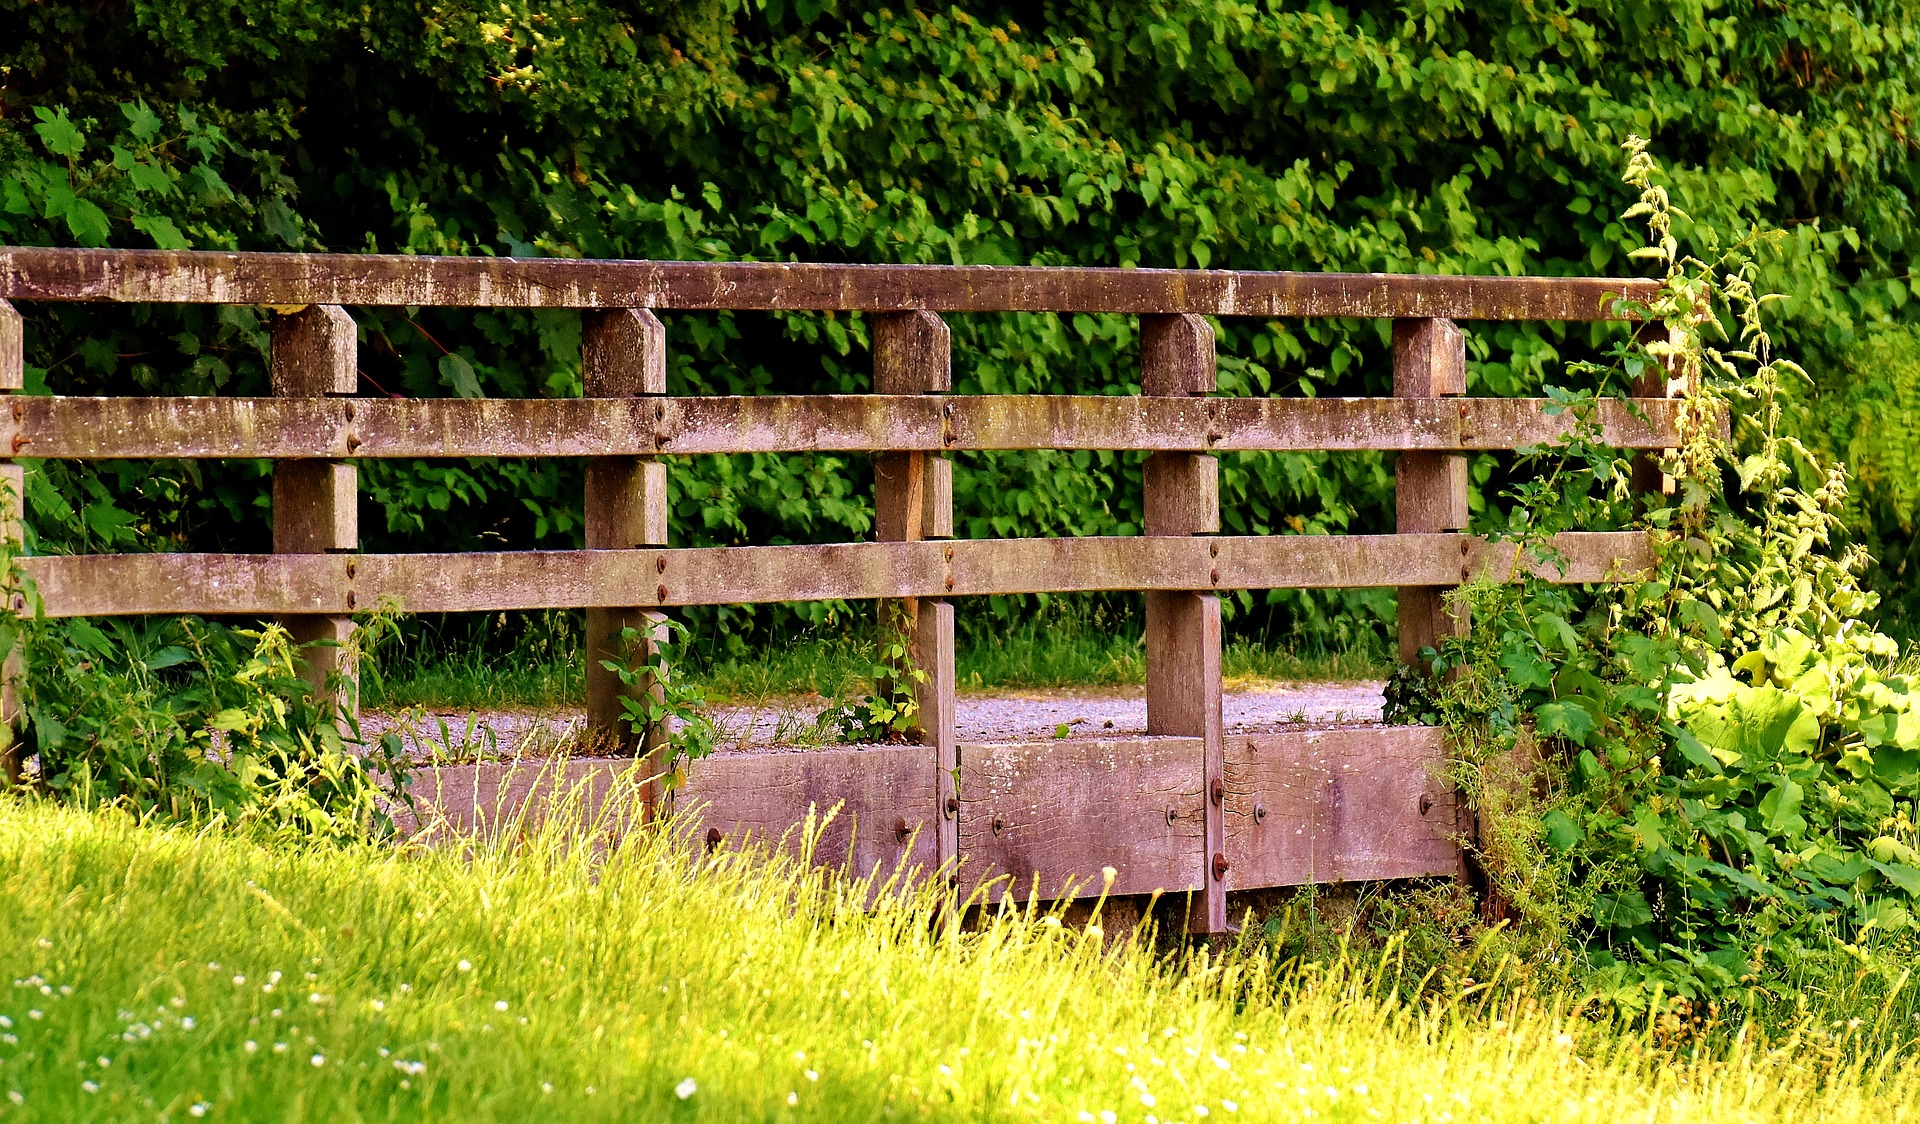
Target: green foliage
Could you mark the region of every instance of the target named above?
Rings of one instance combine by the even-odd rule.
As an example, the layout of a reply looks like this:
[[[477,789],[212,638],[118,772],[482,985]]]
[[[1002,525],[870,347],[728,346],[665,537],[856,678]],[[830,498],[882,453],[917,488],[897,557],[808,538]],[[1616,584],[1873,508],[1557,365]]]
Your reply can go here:
[[[1446,719],[1478,749],[1466,770],[1483,818],[1482,860],[1498,892],[1532,924],[1535,940],[1585,953],[1608,997],[1628,1007],[1657,1003],[1657,995],[1785,992],[1812,963],[1889,972],[1888,950],[1910,950],[1919,901],[1920,683],[1892,670],[1897,645],[1862,621],[1876,599],[1859,584],[1865,552],[1844,542],[1845,474],[1783,430],[1783,384],[1801,370],[1776,354],[1754,281],[1753,250],[1777,236],[1757,234],[1704,260],[1679,256],[1674,210],[1642,141],[1632,141],[1628,180],[1642,195],[1626,216],[1650,222],[1650,257],[1668,269],[1663,293],[1644,311],[1668,338],[1619,353],[1616,372],[1631,379],[1653,363],[1683,385],[1685,444],[1667,460],[1676,495],[1632,516],[1628,465],[1594,446],[1590,430],[1545,455],[1556,463],[1538,482],[1513,491],[1519,513],[1504,528],[1520,550],[1539,551],[1550,532],[1630,517],[1659,543],[1652,578],[1609,590],[1564,590],[1532,580],[1468,591],[1474,634],[1432,653],[1434,670],[1452,679],[1422,691],[1403,679],[1397,707]],[[1514,779],[1543,748],[1544,800]],[[1719,437],[1718,412],[1734,418],[1732,442]]]
[[[666,747],[662,768],[668,777],[677,777],[684,762],[709,756],[715,748],[717,733],[712,720],[705,714],[706,694],[681,674],[676,662],[687,630],[680,622],[665,617],[652,625],[648,634],[630,627],[621,630],[618,640],[625,659],[600,661],[631,690],[620,695],[625,721],[642,744],[660,744]]]
[[[870,693],[849,701],[837,701],[818,717],[818,727],[845,744],[903,742],[920,726],[919,687],[928,681],[928,673],[916,665],[901,603],[896,601],[882,602],[882,631],[873,662],[866,673],[875,686]]]
[[[1628,272],[1635,232],[1613,218],[1629,200],[1612,173],[1618,141],[1637,131],[1688,161],[1672,175],[1682,237],[1763,220],[1793,230],[1758,263],[1766,289],[1790,294],[1794,342],[1808,355],[1838,356],[1872,328],[1906,318],[1913,164],[1900,122],[1914,119],[1915,26],[1907,9],[1810,0],[1760,4],[1247,5],[1239,0],[918,8],[881,3],[440,4],[428,9],[322,0],[138,0],[112,8],[8,0],[1,8],[0,241],[474,254],[1237,267],[1473,273]],[[28,308],[33,383],[67,392],[258,393],[264,386],[257,318],[251,310]],[[572,314],[360,309],[367,393],[578,395],[578,321]],[[256,465],[160,466],[151,478],[107,466],[36,471],[34,515],[47,549],[264,543],[263,477]],[[369,464],[370,548],[577,545],[579,470],[569,463],[472,461]],[[865,461],[824,455],[690,459],[673,472],[674,532],[689,545],[858,538],[871,528]],[[675,393],[864,390],[868,326],[861,316],[678,313],[668,319]],[[1135,458],[1081,450],[962,457],[955,490],[964,535],[1130,533],[1141,519]],[[1126,316],[955,316],[958,392],[1125,392],[1137,367],[1135,328]],[[1231,533],[1336,533],[1389,527],[1391,477],[1380,455],[1264,454],[1223,458],[1223,517]],[[1377,322],[1227,320],[1218,324],[1224,394],[1351,395],[1387,389],[1389,338]],[[1472,329],[1470,381],[1477,392],[1519,394],[1617,338],[1607,328],[1503,324]],[[1390,594],[1236,594],[1241,624],[1303,649],[1385,641]],[[1475,460],[1476,509],[1498,501],[1508,477],[1499,460]],[[745,646],[753,620],[725,609],[714,620]]]

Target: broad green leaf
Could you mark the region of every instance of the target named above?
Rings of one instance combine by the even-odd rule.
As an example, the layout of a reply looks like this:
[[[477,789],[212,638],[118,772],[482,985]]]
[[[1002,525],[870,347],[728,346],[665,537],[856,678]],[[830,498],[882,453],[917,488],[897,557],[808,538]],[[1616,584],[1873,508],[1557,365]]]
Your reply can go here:
[[[69,230],[77,242],[84,246],[92,247],[105,246],[111,235],[111,226],[105,213],[94,202],[76,197],[67,207],[64,216]]]
[[[474,368],[464,356],[450,352],[440,358],[438,366],[443,381],[461,398],[480,398],[484,396]]]
[[[165,250],[191,249],[191,243],[168,217],[153,215],[137,215],[132,221],[133,226],[152,238],[157,248]]]
[[[1543,705],[1535,711],[1537,730],[1544,736],[1563,736],[1577,745],[1583,745],[1595,726],[1594,718],[1586,708],[1573,702],[1557,700]]]
[[[1585,839],[1584,833],[1571,817],[1564,812],[1557,809],[1547,813],[1542,820],[1548,845],[1558,851],[1564,852],[1571,851]]]
[[[1806,830],[1807,822],[1799,813],[1805,791],[1801,785],[1788,778],[1781,778],[1762,800],[1759,807],[1762,828],[1773,835],[1797,836]]]
[[[85,146],[85,136],[69,118],[67,109],[63,107],[53,111],[40,107],[35,107],[35,112],[39,119],[34,128],[42,143],[51,154],[70,159],[79,156]]]

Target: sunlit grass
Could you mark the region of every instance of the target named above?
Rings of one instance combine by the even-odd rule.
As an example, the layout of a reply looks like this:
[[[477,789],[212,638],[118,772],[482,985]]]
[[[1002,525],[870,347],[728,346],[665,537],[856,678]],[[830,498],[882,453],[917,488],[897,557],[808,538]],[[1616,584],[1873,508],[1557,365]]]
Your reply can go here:
[[[217,834],[136,826],[119,817],[0,803],[0,1092],[16,1118],[43,1120],[479,1120],[874,1119],[878,1116],[1142,1122],[1297,1119],[1424,1121],[1902,1119],[1920,1099],[1914,1067],[1894,1053],[1830,1067],[1814,1049],[1768,1050],[1751,1035],[1693,1056],[1653,1052],[1640,1037],[1557,1016],[1551,1005],[1464,995],[1413,1008],[1389,999],[1392,962],[1285,977],[1257,953],[1223,962],[1198,952],[1174,960],[1039,916],[994,916],[979,932],[955,932],[931,897],[879,900],[781,861],[768,866],[729,856],[694,864],[658,841],[568,828],[510,833],[511,843],[477,848],[308,850],[262,847]]]

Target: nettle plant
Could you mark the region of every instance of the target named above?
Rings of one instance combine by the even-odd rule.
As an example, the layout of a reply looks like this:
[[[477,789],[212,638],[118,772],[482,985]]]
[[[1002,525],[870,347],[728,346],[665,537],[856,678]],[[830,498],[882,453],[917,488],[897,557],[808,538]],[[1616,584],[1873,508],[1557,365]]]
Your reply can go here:
[[[1648,580],[1584,591],[1530,579],[1468,587],[1458,595],[1474,627],[1428,654],[1432,676],[1402,676],[1391,690],[1395,717],[1448,724],[1460,745],[1459,778],[1479,813],[1478,858],[1498,910],[1517,914],[1523,939],[1547,956],[1573,952],[1601,992],[1628,1009],[1659,1001],[1657,995],[1762,997],[1841,959],[1884,970],[1920,929],[1920,857],[1915,824],[1920,785],[1920,678],[1900,673],[1897,645],[1864,621],[1878,599],[1860,583],[1866,552],[1845,542],[1846,473],[1781,430],[1783,384],[1805,372],[1776,353],[1754,277],[1775,236],[1756,231],[1729,248],[1682,256],[1671,230],[1675,212],[1643,140],[1631,140],[1626,180],[1641,196],[1623,218],[1645,220],[1652,238],[1638,256],[1666,269],[1659,296],[1635,312],[1653,328],[1618,346],[1609,362],[1569,368],[1597,391],[1552,391],[1555,407],[1576,420],[1570,439],[1522,453],[1538,471],[1482,529],[1551,564],[1550,536],[1561,530],[1629,527],[1652,533],[1655,563]],[[1683,445],[1662,460],[1670,494],[1636,496],[1632,461],[1601,445],[1589,415],[1597,395],[1620,392],[1650,372],[1669,378],[1680,396]]]

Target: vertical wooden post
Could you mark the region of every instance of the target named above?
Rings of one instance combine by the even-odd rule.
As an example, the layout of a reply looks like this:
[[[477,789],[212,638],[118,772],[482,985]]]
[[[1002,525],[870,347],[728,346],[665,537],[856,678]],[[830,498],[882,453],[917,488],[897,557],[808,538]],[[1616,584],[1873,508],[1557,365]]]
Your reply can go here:
[[[1643,398],[1670,398],[1681,391],[1675,371],[1676,361],[1669,357],[1656,360],[1642,371],[1632,387],[1633,396]],[[1632,460],[1632,489],[1640,495],[1672,495],[1676,482],[1663,472],[1657,457],[1651,452],[1640,452]],[[1635,334],[1643,341],[1673,341],[1674,335],[1662,322],[1640,323]]]
[[[1466,458],[1460,455],[1410,451],[1400,453],[1396,462],[1396,529],[1402,533],[1431,533],[1464,529],[1468,520],[1468,483]],[[1465,394],[1465,337],[1453,322],[1445,319],[1395,320],[1393,336],[1394,396],[1421,399]],[[1443,637],[1464,635],[1468,621],[1448,608],[1445,599],[1449,587],[1403,587],[1398,590],[1399,655],[1403,664],[1418,664],[1420,649],[1437,646]]]
[[[660,691],[660,684],[642,681],[630,686],[601,664],[603,660],[643,662],[653,656],[653,645],[663,641],[665,615],[656,612],[636,607],[586,610],[586,650],[587,720],[592,741],[599,747],[648,758],[651,764],[643,788],[643,806],[648,817],[657,812],[668,730],[656,728],[637,732],[626,721],[622,699]],[[586,474],[584,532],[587,549],[624,550],[668,544],[667,476],[665,463],[646,457],[604,457],[590,460]],[[586,313],[583,318],[583,383],[586,397],[613,398],[665,395],[665,327],[651,310],[630,308]],[[630,627],[640,636],[636,650],[624,650],[620,637]]]
[[[1204,740],[1202,785],[1204,818],[1202,865],[1203,909],[1190,919],[1190,930],[1215,935],[1227,930],[1221,643],[1221,609],[1218,596],[1210,592],[1147,592],[1146,603],[1147,726],[1149,735],[1197,736]],[[1218,463],[1213,456],[1185,453],[1154,453],[1144,467],[1144,531],[1151,536],[1211,535],[1219,530]],[[1184,314],[1142,316],[1142,394],[1156,396],[1199,396],[1216,388],[1216,357],[1213,331],[1201,316]]]
[[[357,467],[349,462],[313,459],[276,461],[272,477],[273,551],[285,554],[352,553],[359,548],[357,516]],[[353,319],[338,306],[313,305],[291,314],[275,315],[271,328],[270,372],[273,394],[283,397],[348,396],[357,390],[357,336]],[[304,650],[304,677],[319,695],[337,675],[336,701],[346,714],[358,714],[358,672],[346,647],[354,628],[350,616],[300,615],[281,618],[296,644],[324,643]]]
[[[919,715],[918,741],[934,750],[933,822],[936,826],[937,856],[943,876],[951,878],[957,857],[958,820],[954,608],[946,599],[908,600],[881,606],[882,624],[906,628],[915,666],[926,675],[916,686]],[[951,460],[937,453],[884,453],[875,458],[875,538],[880,541],[916,541],[953,538]],[[951,331],[940,317],[924,310],[876,315],[873,326],[874,391],[883,394],[943,393],[951,389]]]
[[[18,786],[24,759],[20,751],[23,725],[19,681],[24,672],[24,635],[17,632],[14,646],[0,662],[0,740],[0,768],[6,787]],[[0,461],[0,539],[9,553],[17,554],[23,544],[24,480],[23,467],[10,459]],[[4,299],[0,299],[0,397],[22,389],[24,382],[24,321],[16,309]],[[1,610],[23,615],[27,606],[9,590],[10,603]]]

